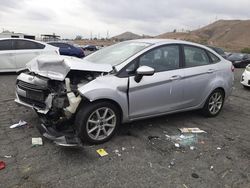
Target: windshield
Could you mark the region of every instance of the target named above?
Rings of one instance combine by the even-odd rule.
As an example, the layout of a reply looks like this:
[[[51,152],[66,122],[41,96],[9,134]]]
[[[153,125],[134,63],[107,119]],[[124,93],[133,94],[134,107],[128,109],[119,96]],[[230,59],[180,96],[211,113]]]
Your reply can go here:
[[[151,45],[149,43],[130,41],[125,41],[127,42],[123,42],[107,47],[102,49],[86,57],[85,60],[87,60],[87,61],[99,64],[109,64],[113,66],[121,63],[127,59],[132,56],[149,46]]]

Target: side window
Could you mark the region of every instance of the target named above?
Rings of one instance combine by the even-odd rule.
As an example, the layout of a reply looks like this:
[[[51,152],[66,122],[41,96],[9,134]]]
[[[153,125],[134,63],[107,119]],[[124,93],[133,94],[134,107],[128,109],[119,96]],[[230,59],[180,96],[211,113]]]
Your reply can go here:
[[[45,46],[42,44],[31,41],[21,40],[15,40],[15,49],[17,50],[32,49],[43,49]]]
[[[12,40],[0,40],[0,48],[1,52],[3,50],[13,50],[12,44]]]
[[[168,46],[160,47],[153,50],[143,55],[139,58],[139,66],[143,66],[143,65],[151,67],[155,69],[155,72],[158,72],[171,70],[178,69],[179,67],[180,62],[179,57],[179,46],[175,45],[170,45]]]
[[[203,50],[203,49],[191,46],[184,46],[185,63],[185,67],[192,67],[205,65],[210,64],[210,62],[205,50]]]
[[[212,61],[212,63],[216,63],[221,61],[220,60],[217,56],[210,52],[208,52],[209,55]]]

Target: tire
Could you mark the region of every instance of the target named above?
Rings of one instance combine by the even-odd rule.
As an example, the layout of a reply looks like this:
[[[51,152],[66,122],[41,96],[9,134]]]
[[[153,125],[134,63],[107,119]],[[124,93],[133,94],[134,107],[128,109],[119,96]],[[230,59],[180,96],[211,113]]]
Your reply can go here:
[[[204,116],[209,117],[213,117],[217,116],[220,112],[224,104],[224,100],[225,96],[224,91],[221,89],[215,89],[209,96],[206,101],[204,107],[202,108],[202,112]],[[216,97],[217,95],[217,98]],[[216,101],[217,100],[217,103]]]
[[[79,138],[81,139],[83,143],[96,144],[100,144],[105,142],[111,139],[117,130],[117,129],[120,124],[121,120],[121,116],[120,111],[118,107],[112,103],[105,101],[100,101],[102,102],[89,103],[85,103],[85,104],[81,106],[80,110],[77,112],[75,120],[76,131]],[[105,115],[106,112],[106,117]]]

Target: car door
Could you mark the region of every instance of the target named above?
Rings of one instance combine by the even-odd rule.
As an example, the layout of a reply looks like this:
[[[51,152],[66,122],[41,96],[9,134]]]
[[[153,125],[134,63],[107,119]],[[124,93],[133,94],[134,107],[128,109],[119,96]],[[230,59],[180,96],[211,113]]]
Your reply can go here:
[[[16,69],[15,59],[13,47],[13,41],[10,39],[6,39],[8,40],[0,40],[0,72],[11,71],[15,71]]]
[[[184,63],[184,65],[185,75],[183,79],[185,80],[184,94],[185,108],[195,107],[196,106],[201,104],[206,98],[211,91],[211,87],[213,82],[213,79],[216,79],[217,64],[213,62],[211,58],[209,57],[209,53],[213,54],[202,48],[194,46],[188,45],[183,45]],[[220,60],[217,56],[217,61],[221,61]],[[214,58],[216,59],[216,57],[214,54]]]
[[[43,44],[37,43],[33,41],[18,39],[16,39],[15,41],[14,39],[15,56],[15,60],[17,68],[18,69],[24,68],[27,63],[35,57],[41,54],[45,46]]]
[[[158,47],[144,54],[138,58],[134,64],[131,64],[132,67],[147,66],[154,68],[155,72],[153,76],[144,76],[138,84],[135,80],[135,76],[129,76],[129,89],[128,93],[129,103],[129,115],[131,119],[134,119],[146,116],[158,115],[169,111],[173,111],[182,108],[183,89],[183,85],[182,81],[183,71],[180,67],[181,62],[180,53],[180,47],[177,45],[169,45]],[[128,70],[132,68],[129,66]]]

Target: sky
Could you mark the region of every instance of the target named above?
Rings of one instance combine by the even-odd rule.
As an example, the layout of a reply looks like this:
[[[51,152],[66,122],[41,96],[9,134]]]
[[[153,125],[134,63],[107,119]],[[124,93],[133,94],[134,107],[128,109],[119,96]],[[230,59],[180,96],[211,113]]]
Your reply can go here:
[[[159,0],[0,0],[0,31],[7,30],[31,34],[38,36],[42,34],[50,34],[55,33],[63,38],[75,38],[78,34],[86,38],[90,38],[92,32],[92,37],[102,37],[106,38],[107,36],[111,37],[126,31],[130,31],[142,35],[157,35],[177,29],[177,31],[186,30],[193,30],[201,27],[220,19],[250,19],[250,13],[249,9],[250,5],[250,0]]]

